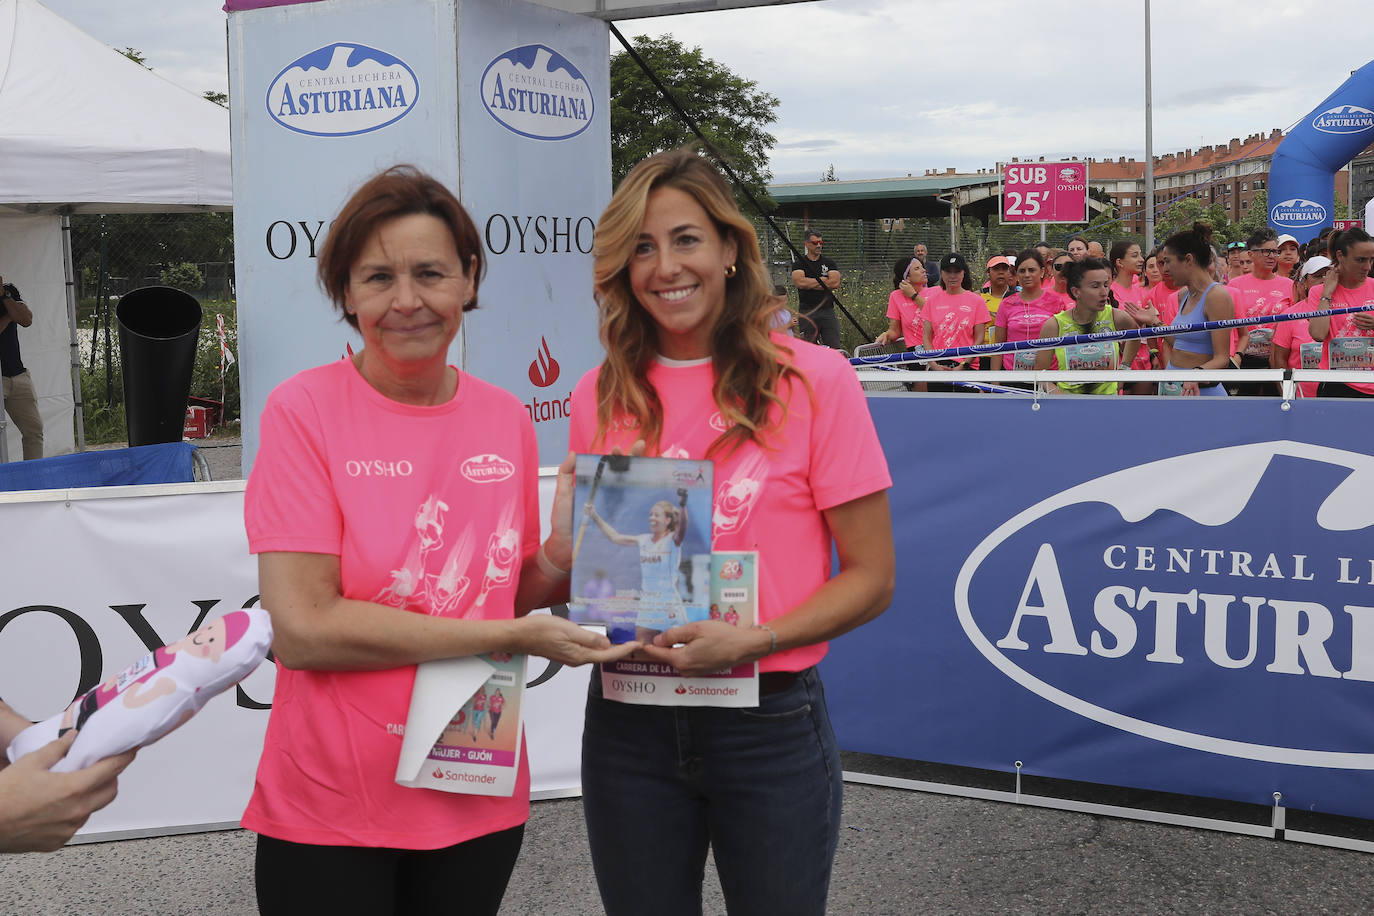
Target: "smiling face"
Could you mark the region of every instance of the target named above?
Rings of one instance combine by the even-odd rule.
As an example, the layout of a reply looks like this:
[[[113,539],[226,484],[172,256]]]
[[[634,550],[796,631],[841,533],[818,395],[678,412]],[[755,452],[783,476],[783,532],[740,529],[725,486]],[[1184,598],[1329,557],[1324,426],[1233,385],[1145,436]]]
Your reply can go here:
[[[344,308],[356,318],[365,343],[364,362],[369,364],[376,360],[394,369],[424,365],[445,365],[448,347],[461,325],[463,305],[472,296],[471,265],[464,265],[448,228],[439,218],[426,214],[410,214],[381,223],[362,248],[358,258],[350,269]]]
[[[656,539],[660,538],[667,533],[676,529],[676,514],[671,504],[665,501],[659,501],[654,504],[649,513],[649,532]]]
[[[928,250],[926,245],[922,244],[916,244],[913,249],[913,257],[923,262],[928,258]]]
[[[643,221],[628,268],[630,285],[637,301],[649,314],[657,327],[659,353],[671,359],[699,359],[710,355],[710,337],[725,305],[725,269],[735,263],[737,251],[735,242],[722,236],[703,207],[689,194],[674,187],[662,187],[649,194]]]

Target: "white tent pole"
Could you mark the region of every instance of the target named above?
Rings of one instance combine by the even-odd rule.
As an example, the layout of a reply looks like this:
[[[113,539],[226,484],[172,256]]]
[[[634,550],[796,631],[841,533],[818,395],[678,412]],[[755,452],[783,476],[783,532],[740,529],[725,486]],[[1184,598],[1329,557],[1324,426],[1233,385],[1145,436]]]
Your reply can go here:
[[[80,368],[81,362],[78,331],[74,273],[71,239],[70,208],[61,214],[61,229],[66,298],[70,341],[71,371],[76,447],[77,452],[85,451],[84,420]]]

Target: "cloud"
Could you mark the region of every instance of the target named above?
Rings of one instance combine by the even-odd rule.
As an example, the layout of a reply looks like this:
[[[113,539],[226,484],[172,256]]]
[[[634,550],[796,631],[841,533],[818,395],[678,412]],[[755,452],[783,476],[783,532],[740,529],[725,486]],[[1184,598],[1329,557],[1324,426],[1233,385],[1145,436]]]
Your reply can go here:
[[[797,152],[813,152],[837,148],[844,145],[838,140],[833,138],[811,138],[802,140],[780,143],[775,146],[775,150]]]

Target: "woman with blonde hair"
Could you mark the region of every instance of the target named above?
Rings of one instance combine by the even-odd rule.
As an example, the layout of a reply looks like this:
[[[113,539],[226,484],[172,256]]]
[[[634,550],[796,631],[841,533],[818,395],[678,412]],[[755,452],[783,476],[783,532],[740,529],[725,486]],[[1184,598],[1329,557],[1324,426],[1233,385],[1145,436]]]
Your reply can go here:
[[[757,627],[741,628],[719,620],[698,621],[664,631],[641,651],[649,660],[673,665],[687,678],[758,661],[759,699],[756,709],[626,705],[603,698],[600,677],[591,678],[584,731],[582,778],[588,835],[601,896],[607,914],[700,914],[704,858],[711,847],[730,913],[824,913],[840,817],[840,763],[817,669],[829,641],[884,611],[892,595],[895,565],[887,495],[890,477],[857,377],[841,354],[775,333],[768,326],[777,307],[754,233],[713,165],[691,150],[675,150],[644,160],[625,177],[597,225],[594,278],[606,361],[581,379],[572,396],[570,445],[578,452],[644,449],[645,454],[714,460],[713,549],[758,551]],[[839,572],[830,576],[832,545],[839,555]]]

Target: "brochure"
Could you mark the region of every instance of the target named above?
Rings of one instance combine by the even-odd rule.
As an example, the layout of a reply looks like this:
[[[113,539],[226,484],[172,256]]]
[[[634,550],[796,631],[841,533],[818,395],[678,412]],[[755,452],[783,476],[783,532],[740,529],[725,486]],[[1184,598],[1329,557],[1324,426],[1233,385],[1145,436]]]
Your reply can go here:
[[[603,694],[606,698],[641,705],[738,707],[758,706],[758,675],[756,662],[746,663],[705,676],[685,677],[673,666],[649,661],[623,660],[603,664],[601,672]],[[744,628],[753,627],[757,621],[758,581],[757,552],[731,551],[711,553],[709,619]]]
[[[707,460],[587,455],[577,455],[574,500],[574,544],[569,609],[572,622],[605,625],[612,643],[651,639],[656,633],[706,617],[709,592],[713,481],[713,463]]]
[[[526,656],[492,652],[486,655],[441,660],[418,665],[396,778],[401,785],[464,794],[509,796],[514,792],[523,740],[522,713]]]

